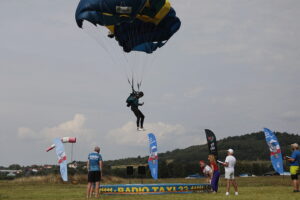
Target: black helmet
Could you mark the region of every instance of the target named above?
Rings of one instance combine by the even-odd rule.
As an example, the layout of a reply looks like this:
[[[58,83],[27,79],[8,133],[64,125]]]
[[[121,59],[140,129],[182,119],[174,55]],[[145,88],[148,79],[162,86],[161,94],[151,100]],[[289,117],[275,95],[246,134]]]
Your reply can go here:
[[[145,96],[144,95],[144,94],[141,90],[139,93],[140,98],[141,97]]]

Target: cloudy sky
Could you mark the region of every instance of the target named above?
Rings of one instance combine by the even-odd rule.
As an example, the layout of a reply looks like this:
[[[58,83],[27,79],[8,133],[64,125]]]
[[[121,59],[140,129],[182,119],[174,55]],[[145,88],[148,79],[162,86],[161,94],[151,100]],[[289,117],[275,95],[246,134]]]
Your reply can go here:
[[[205,143],[203,128],[211,128],[221,138],[259,131],[264,127],[277,131],[284,131],[298,134],[300,121],[300,33],[300,1],[296,0],[175,0],[171,1],[182,22],[181,28],[162,49],[150,58],[144,55],[134,56],[123,55],[114,41],[105,37],[102,32],[93,27],[88,27],[84,30],[77,28],[74,18],[74,13],[79,0],[0,0],[0,165],[5,166],[15,163],[24,165],[33,164],[56,163],[54,152],[45,153],[45,148],[50,145],[55,137],[74,136],[78,138],[74,155],[75,160],[85,160],[94,145],[101,146],[104,159],[116,159],[130,156],[147,155],[147,132],[155,132],[161,152]],[[126,80],[127,67],[132,67],[131,62],[135,62],[135,71],[145,67],[143,87],[145,104],[142,110],[146,116],[146,132],[136,132],[134,116],[124,103],[130,90]],[[71,146],[67,144],[66,149],[70,155]]]

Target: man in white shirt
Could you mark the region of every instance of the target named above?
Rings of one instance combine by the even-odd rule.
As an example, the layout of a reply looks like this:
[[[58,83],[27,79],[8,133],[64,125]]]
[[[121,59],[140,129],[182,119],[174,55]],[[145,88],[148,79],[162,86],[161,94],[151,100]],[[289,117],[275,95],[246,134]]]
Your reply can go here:
[[[227,152],[227,156],[224,163],[223,164],[225,168],[225,179],[227,179],[226,195],[229,195],[230,185],[232,184],[235,190],[235,195],[238,195],[238,189],[237,184],[234,178],[234,168],[236,163],[236,159],[233,155],[234,151],[232,149],[228,149]]]

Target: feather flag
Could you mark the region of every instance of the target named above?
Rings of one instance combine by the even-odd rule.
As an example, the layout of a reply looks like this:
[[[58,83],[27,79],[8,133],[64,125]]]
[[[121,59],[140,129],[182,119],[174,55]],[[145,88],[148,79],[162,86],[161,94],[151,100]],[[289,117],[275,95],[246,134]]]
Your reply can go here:
[[[205,130],[207,141],[209,151],[209,155],[210,154],[216,155],[215,156],[217,160],[218,156],[217,143],[215,134],[210,130],[209,129],[205,129]]]
[[[56,138],[53,142],[56,148],[55,148],[57,156],[58,156],[58,163],[60,166],[60,170],[61,176],[63,180],[64,181],[68,181],[67,164],[67,160],[63,144],[61,140],[62,139]]]
[[[150,171],[151,171],[151,175],[155,180],[158,179],[158,157],[157,144],[155,136],[153,133],[149,133],[148,135],[150,150],[150,155],[148,159],[148,163]]]
[[[270,156],[271,160],[274,170],[280,174],[283,174],[284,170],[283,169],[283,163],[281,151],[279,143],[276,136],[275,135],[272,131],[266,128],[264,128],[264,132],[267,144],[268,144],[270,151]]]

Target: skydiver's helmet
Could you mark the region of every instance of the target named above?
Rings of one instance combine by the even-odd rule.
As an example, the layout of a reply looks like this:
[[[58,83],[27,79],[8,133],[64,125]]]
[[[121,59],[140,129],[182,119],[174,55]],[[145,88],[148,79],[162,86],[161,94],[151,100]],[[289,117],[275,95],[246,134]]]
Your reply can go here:
[[[144,95],[144,94],[141,90],[138,94],[139,97],[143,97]]]

